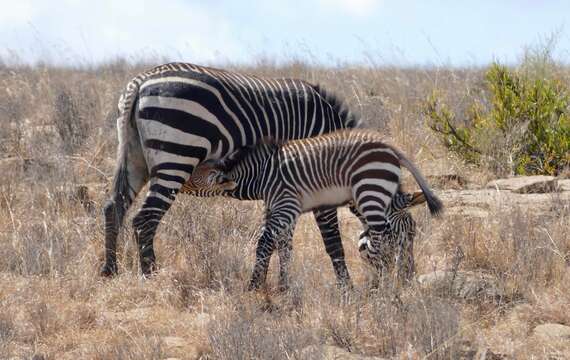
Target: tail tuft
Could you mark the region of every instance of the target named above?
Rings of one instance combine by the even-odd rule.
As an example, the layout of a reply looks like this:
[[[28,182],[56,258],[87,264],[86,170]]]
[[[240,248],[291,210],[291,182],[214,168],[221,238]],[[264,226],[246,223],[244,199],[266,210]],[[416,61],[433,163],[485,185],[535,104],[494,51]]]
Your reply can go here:
[[[424,195],[429,208],[430,212],[433,216],[438,216],[442,214],[444,206],[440,199],[431,191],[427,182],[417,167],[406,157],[404,153],[400,151],[396,148],[392,146],[390,147],[396,154],[400,160],[400,163],[410,171],[422,191]]]
[[[443,214],[444,208],[442,201],[438,198],[432,193],[430,193],[429,196],[426,193],[426,198],[430,212],[432,215],[437,217]]]

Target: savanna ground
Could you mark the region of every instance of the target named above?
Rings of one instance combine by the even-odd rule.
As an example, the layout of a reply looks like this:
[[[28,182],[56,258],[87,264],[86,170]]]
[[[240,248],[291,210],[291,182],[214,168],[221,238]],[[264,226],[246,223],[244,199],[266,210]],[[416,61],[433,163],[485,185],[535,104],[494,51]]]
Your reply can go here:
[[[488,219],[447,215],[434,220],[423,207],[412,212],[418,224],[415,251],[418,275],[438,270],[469,271],[494,277],[500,295],[481,294],[467,299],[455,295],[452,290],[415,284],[399,289],[387,283],[374,290],[367,285],[367,270],[357,254],[356,239],[360,229],[357,220],[343,211],[341,225],[348,264],[356,286],[350,296],[343,296],[335,286],[333,270],[312,216],[304,215],[295,232],[292,289],[282,294],[276,291],[275,263],[271,266],[268,288],[255,294],[245,291],[262,218],[262,207],[259,203],[180,196],[160,226],[155,244],[161,271],[149,280],[140,279],[129,220],[123,237],[119,277],[104,280],[97,275],[103,252],[102,208],[113,169],[117,142],[114,124],[118,94],[129,78],[147,66],[119,62],[90,68],[60,68],[48,66],[0,65],[0,358],[73,359],[162,359],[166,358],[259,359],[320,359],[327,344],[354,354],[402,359],[513,358],[570,358],[568,343],[548,342],[533,335],[534,326],[544,323],[570,324],[570,229],[568,204],[553,198],[548,211],[537,216],[532,206],[490,207]],[[373,127],[381,130],[414,159],[425,175],[459,175],[474,189],[498,176],[482,167],[468,167],[446,150],[426,126],[421,109],[428,95],[437,90],[457,114],[464,110],[473,94],[483,89],[484,69],[434,67],[427,69],[368,66],[327,68],[299,63],[277,66],[267,61],[256,65],[227,67],[258,75],[295,77],[318,83],[342,96]],[[559,68],[559,77],[570,85],[570,69]],[[438,193],[448,185],[434,184]]]

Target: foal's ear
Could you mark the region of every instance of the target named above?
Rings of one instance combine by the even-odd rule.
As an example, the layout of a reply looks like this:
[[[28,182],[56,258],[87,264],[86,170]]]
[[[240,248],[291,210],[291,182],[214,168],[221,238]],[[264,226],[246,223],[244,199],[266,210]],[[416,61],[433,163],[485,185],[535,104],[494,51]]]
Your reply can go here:
[[[231,171],[238,163],[246,157],[249,153],[255,149],[255,146],[243,146],[245,147],[240,147],[236,149],[232,152],[216,162],[215,167],[216,168],[222,171],[227,172]]]
[[[417,192],[414,192],[412,195],[412,199],[409,206],[410,208],[424,203],[426,202],[426,199],[424,193],[421,191]]]

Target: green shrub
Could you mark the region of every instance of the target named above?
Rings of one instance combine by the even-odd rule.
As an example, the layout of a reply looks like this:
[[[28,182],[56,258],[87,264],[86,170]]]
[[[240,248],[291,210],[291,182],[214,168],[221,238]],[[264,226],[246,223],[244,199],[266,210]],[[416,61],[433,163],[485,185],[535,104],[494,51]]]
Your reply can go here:
[[[496,173],[535,174],[556,174],[570,165],[570,98],[567,87],[558,79],[545,77],[535,78],[522,71],[513,70],[495,63],[486,71],[484,99],[475,99],[463,116],[465,124],[459,124],[455,114],[441,101],[441,97],[436,91],[424,102],[423,113],[427,118],[428,126],[437,134],[448,149],[459,155],[467,162],[478,164],[489,164]]]

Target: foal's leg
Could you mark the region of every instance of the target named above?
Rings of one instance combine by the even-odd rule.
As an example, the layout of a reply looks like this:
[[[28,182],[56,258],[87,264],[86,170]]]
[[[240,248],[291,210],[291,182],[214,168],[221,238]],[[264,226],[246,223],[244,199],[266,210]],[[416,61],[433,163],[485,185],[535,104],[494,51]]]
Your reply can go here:
[[[293,206],[289,205],[278,208],[267,208],[266,221],[263,233],[258,242],[256,250],[256,260],[248,290],[258,289],[264,283],[266,278],[271,255],[277,247],[280,259],[280,286],[287,287],[288,280],[287,280],[292,248],[292,235],[297,219],[300,214],[300,210],[297,206]]]
[[[349,209],[353,215],[354,215],[358,218],[362,225],[363,229],[359,236],[358,247],[358,248],[360,252],[364,251],[366,247],[370,240],[370,235],[368,226],[364,217],[358,210],[355,205],[352,201],[349,206]]]
[[[389,238],[390,231],[386,216],[385,210],[387,205],[381,197],[376,197],[372,195],[368,195],[362,199],[357,200],[356,205],[357,210],[361,213],[368,227],[369,241],[363,244],[359,247],[360,255],[364,258],[382,274],[386,273],[391,266],[392,261],[394,257],[394,246],[390,243]]]
[[[337,208],[328,208],[330,209],[316,210],[313,211],[316,221],[322,236],[326,251],[331,259],[338,283],[342,287],[352,287],[352,282],[345,261],[345,256],[340,234],[338,223]]]

